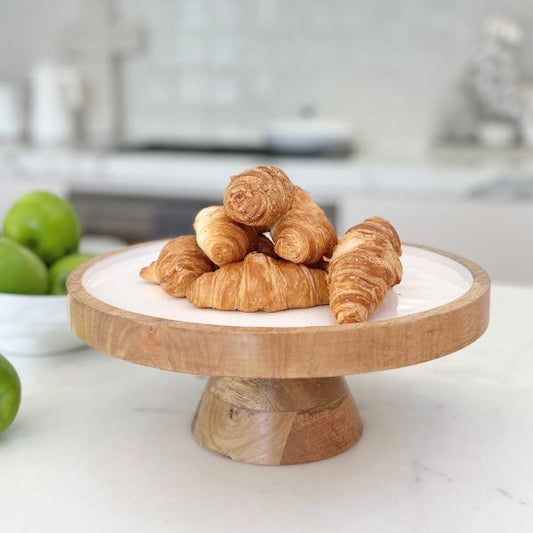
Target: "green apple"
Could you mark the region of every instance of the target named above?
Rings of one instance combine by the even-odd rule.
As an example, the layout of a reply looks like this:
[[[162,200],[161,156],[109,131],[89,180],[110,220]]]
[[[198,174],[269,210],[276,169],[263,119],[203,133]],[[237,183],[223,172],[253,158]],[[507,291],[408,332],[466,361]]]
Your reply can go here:
[[[25,195],[15,202],[5,217],[3,229],[5,235],[30,249],[40,257],[48,266],[61,257],[76,252],[81,236],[80,224],[76,214],[69,204],[64,200],[52,193],[37,191]]]
[[[16,371],[7,359],[0,354],[0,434],[9,427],[15,418],[20,405],[21,395],[21,387],[20,380]]]
[[[45,265],[39,257],[29,250],[12,240],[5,237],[0,236],[0,293],[35,294],[46,294],[48,286],[48,272]]]
[[[51,294],[62,295],[67,294],[66,285],[66,280],[68,276],[73,270],[93,257],[92,255],[86,254],[71,254],[60,259],[52,265],[49,271],[49,293]]]

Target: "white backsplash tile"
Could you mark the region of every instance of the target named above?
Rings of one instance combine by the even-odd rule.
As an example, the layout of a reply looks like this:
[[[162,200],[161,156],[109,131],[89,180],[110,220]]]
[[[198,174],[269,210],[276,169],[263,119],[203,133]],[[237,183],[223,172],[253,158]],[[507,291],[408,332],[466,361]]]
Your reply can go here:
[[[192,1],[188,0],[178,0],[179,8],[177,14],[177,25],[183,27],[190,29],[206,29],[210,23],[209,0],[196,0]]]
[[[236,29],[241,21],[241,0],[211,0],[212,21],[214,26],[230,29]]]
[[[216,81],[212,86],[212,91],[213,101],[216,105],[227,106],[234,105],[238,102],[241,92],[241,88],[238,80],[234,76],[228,75],[217,77]]]
[[[179,82],[179,93],[178,97],[182,99],[185,103],[198,104],[206,103],[211,97],[210,91],[211,81],[208,75],[204,74],[196,74],[184,74],[180,76]]]
[[[189,134],[213,139],[236,138],[241,130],[243,139],[260,138],[269,119],[285,115],[294,116],[305,106],[312,106],[319,114],[343,118],[351,122],[359,139],[378,149],[402,141],[422,146],[430,143],[437,127],[438,113],[459,79],[468,57],[479,38],[482,20],[494,10],[518,16],[533,32],[533,5],[527,0],[508,0],[505,4],[495,1],[429,0],[353,2],[349,0],[156,0],[118,0],[121,19],[143,25],[147,39],[142,53],[123,58],[121,63],[123,127],[126,139],[155,138],[179,139]],[[0,21],[0,81],[25,78],[32,64],[43,59],[62,57],[61,30],[79,17],[83,0],[49,0],[45,5],[38,0],[21,0],[4,7]],[[533,39],[528,38],[524,50],[524,70],[533,78],[533,64],[527,60],[533,53]]]
[[[188,30],[177,32],[174,36],[174,47],[170,47],[167,51],[168,56],[174,61],[175,65],[180,68],[200,68],[207,62],[207,44],[203,38],[201,33]]]
[[[210,35],[209,44],[209,52],[210,65],[216,69],[222,69],[233,68],[240,71],[243,67],[240,58],[242,49],[244,44],[242,39],[233,32],[218,32]]]

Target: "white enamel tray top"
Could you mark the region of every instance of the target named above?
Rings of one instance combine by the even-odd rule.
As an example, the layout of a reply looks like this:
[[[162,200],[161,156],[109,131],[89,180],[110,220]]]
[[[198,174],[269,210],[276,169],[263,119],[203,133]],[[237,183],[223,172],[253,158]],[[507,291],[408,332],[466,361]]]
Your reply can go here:
[[[86,343],[110,354],[144,364],[172,370],[213,375],[251,377],[327,377],[407,365],[435,358],[463,347],[480,336],[488,324],[489,294],[490,282],[484,270],[467,260],[446,253],[412,245],[404,245],[402,259],[404,274],[402,282],[394,288],[368,322],[340,326],[335,324],[328,306],[268,313],[247,313],[197,308],[185,300],[170,297],[161,288],[140,279],[139,270],[156,259],[165,240],[131,247],[93,260],[74,271],[68,282],[71,324],[75,333]]]
[[[142,280],[139,276],[139,270],[156,259],[164,241],[130,249],[102,260],[87,269],[82,279],[83,286],[93,297],[112,306],[136,313],[165,319],[195,323],[234,326],[277,327],[326,326],[336,324],[327,305],[305,309],[289,310],[273,313],[258,312],[254,313],[219,311],[211,309],[200,309],[191,304],[184,298],[175,298],[167,294],[159,287]],[[466,293],[472,285],[473,276],[465,266],[447,257],[428,250],[404,245],[402,259],[404,274],[402,282],[391,290],[383,303],[370,317],[370,321],[395,318],[427,310],[449,303]]]

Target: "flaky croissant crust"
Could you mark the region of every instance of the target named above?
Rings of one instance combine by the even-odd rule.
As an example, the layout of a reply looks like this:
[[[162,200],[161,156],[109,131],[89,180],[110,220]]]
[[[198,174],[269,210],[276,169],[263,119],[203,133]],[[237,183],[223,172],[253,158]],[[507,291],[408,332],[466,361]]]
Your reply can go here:
[[[330,307],[336,321],[340,324],[365,321],[374,310],[381,304],[390,288],[402,280],[402,267],[397,250],[401,250],[401,244],[390,231],[392,227],[388,221],[379,217],[374,217],[349,230],[339,241],[328,266],[328,280]],[[391,234],[393,242],[389,239]]]
[[[279,261],[258,252],[247,255],[244,261],[224,266],[216,271],[202,275],[191,284],[187,292],[187,299],[196,306],[225,310],[238,310],[246,312],[264,311],[269,312],[328,304],[328,293],[325,272],[284,261]]]
[[[169,294],[176,297],[184,297],[186,290],[193,281],[203,273],[214,270],[215,266],[198,246],[194,235],[177,237],[169,241],[162,249],[157,260],[140,270],[141,279],[158,284]]]
[[[212,206],[202,209],[197,215],[194,222],[194,227],[198,244],[211,261],[220,266],[240,261],[250,252],[254,251],[257,246],[257,230],[243,225],[228,217],[223,206]]]
[[[227,187],[224,194],[224,206],[228,215],[237,222],[251,226],[260,227],[262,232],[267,230],[285,213],[292,207],[293,193],[293,186],[290,180],[282,170],[273,166],[259,166],[247,169],[232,177],[230,183]]]
[[[335,229],[321,208],[315,203],[307,192],[298,187],[294,187],[293,205],[290,210],[281,217],[272,227],[271,234],[275,244],[274,248],[276,253],[281,257],[292,262],[310,265],[320,262],[325,257],[330,257],[337,242],[337,235]]]
[[[401,242],[397,232],[390,222],[385,218],[377,216],[373,216],[347,230],[346,234],[348,234],[352,231],[358,231],[359,233],[372,236],[372,235],[377,234],[381,235],[389,240],[397,254],[401,257],[402,251]]]

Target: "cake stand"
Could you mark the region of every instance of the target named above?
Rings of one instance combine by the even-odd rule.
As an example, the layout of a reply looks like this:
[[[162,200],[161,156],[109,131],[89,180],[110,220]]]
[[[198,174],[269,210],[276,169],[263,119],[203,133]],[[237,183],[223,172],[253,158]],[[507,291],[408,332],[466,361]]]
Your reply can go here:
[[[164,240],[130,247],[92,260],[73,272],[68,281],[70,321],[73,331],[83,342],[96,349],[129,361],[162,369],[210,376],[192,424],[193,437],[208,450],[241,462],[272,465],[302,463],[323,459],[345,451],[357,442],[362,433],[362,422],[344,377],[351,374],[390,369],[423,362],[457,351],[477,339],[488,326],[490,283],[487,273],[471,261],[446,253],[419,246],[405,245],[403,254],[404,278],[389,294],[369,322],[339,326],[335,324],[327,306],[274,313],[244,313],[195,308],[184,299],[169,297],[160,287],[141,281],[138,271],[156,258]]]

